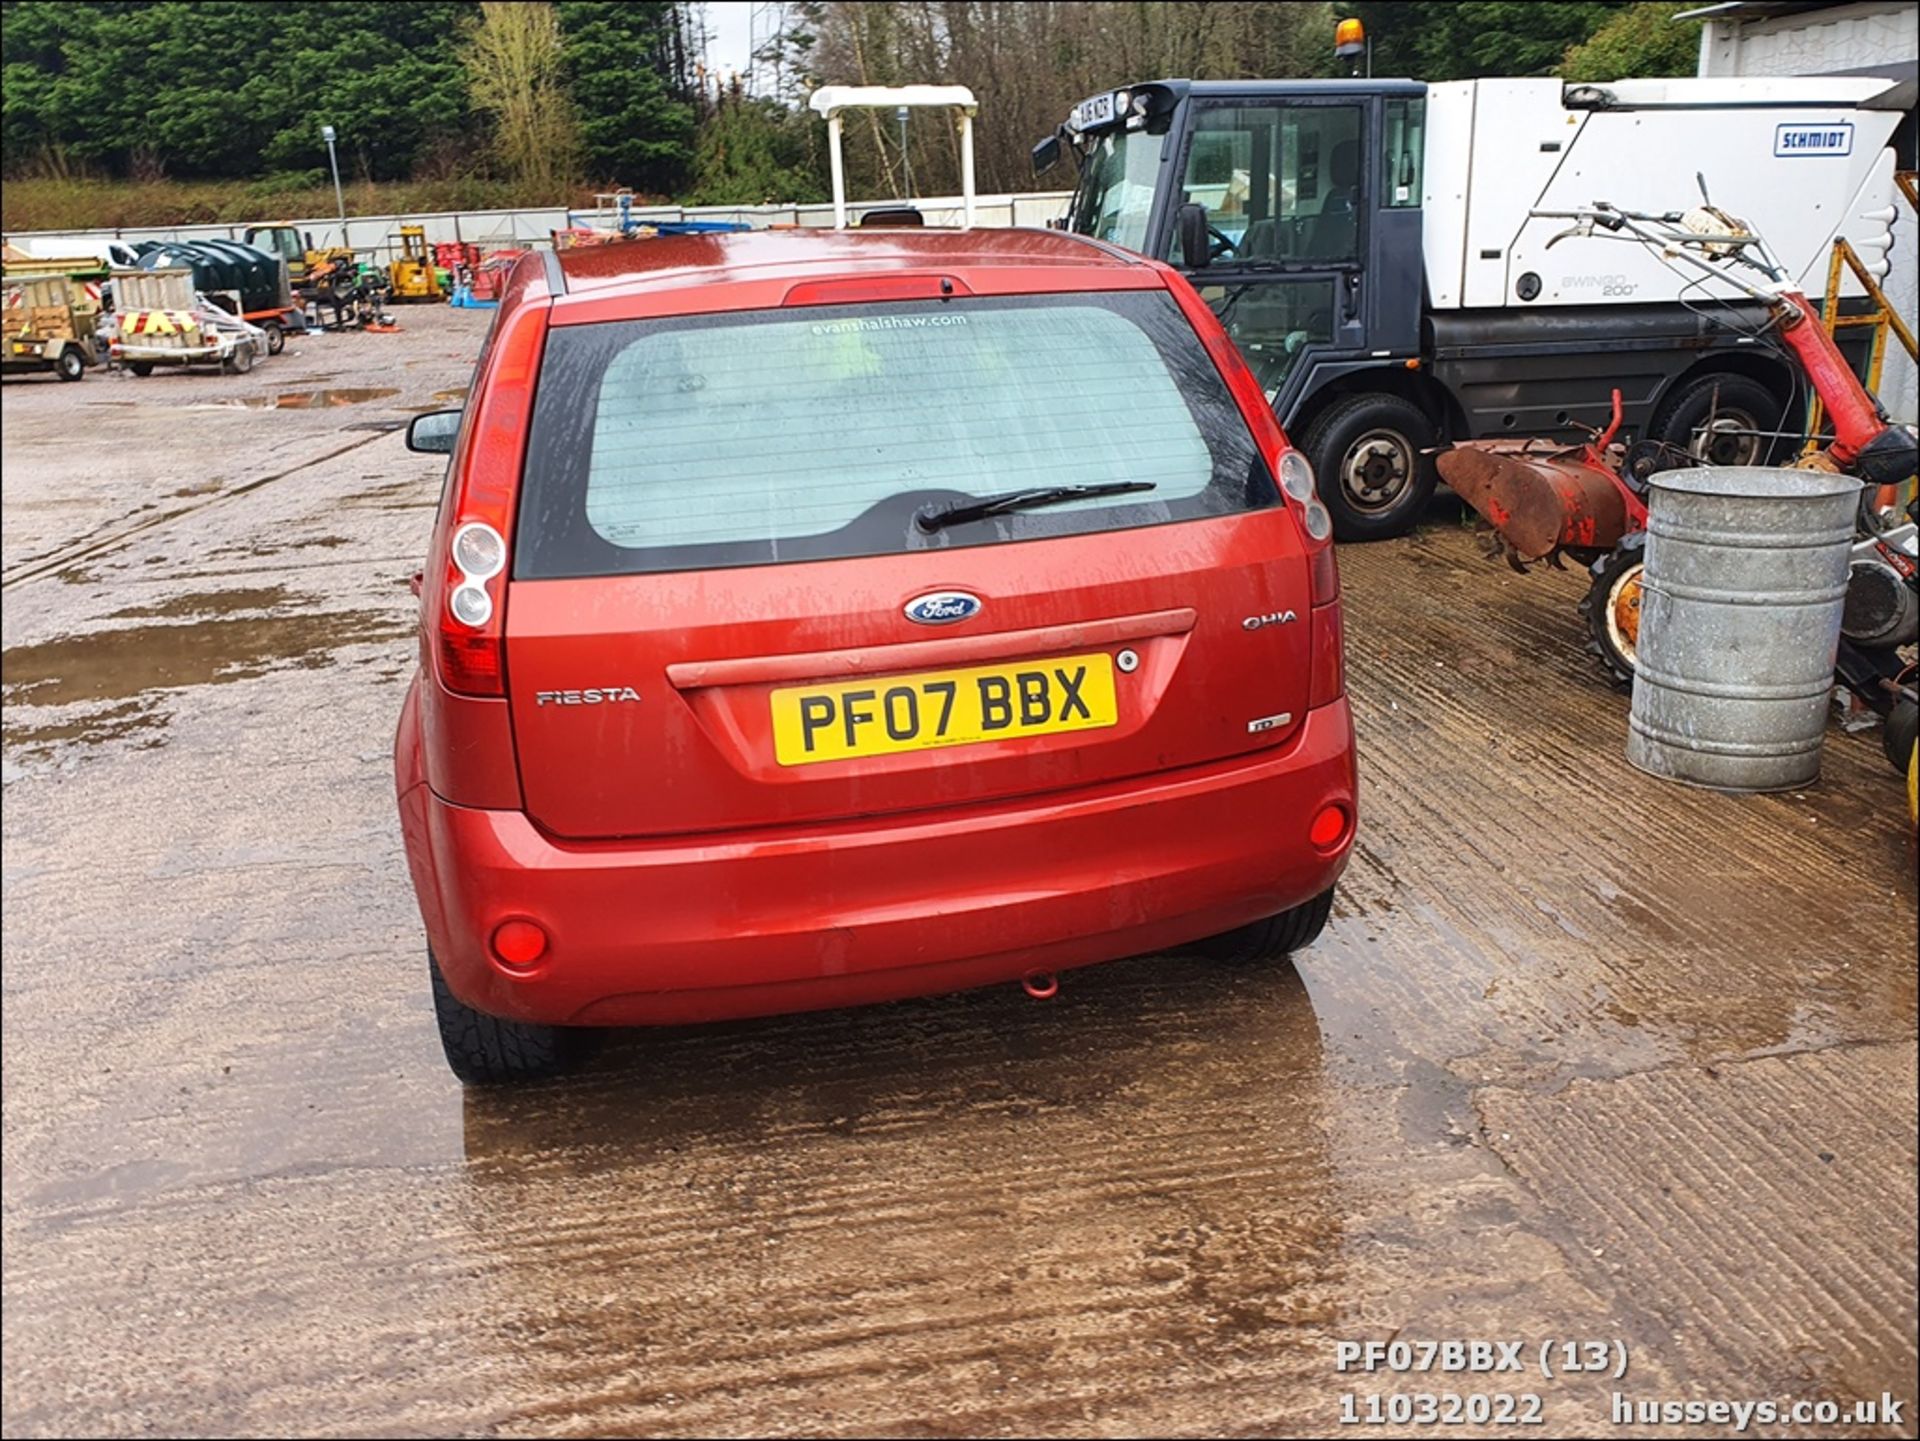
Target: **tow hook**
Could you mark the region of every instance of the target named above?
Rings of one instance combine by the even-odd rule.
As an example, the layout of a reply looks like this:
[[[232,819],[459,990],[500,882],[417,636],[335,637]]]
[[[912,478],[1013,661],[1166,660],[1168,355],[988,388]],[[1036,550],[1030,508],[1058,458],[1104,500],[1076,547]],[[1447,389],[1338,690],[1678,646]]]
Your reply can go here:
[[[1057,977],[1054,972],[1043,970],[1031,970],[1022,977],[1021,984],[1029,996],[1036,1000],[1049,1000],[1058,993],[1059,986]]]

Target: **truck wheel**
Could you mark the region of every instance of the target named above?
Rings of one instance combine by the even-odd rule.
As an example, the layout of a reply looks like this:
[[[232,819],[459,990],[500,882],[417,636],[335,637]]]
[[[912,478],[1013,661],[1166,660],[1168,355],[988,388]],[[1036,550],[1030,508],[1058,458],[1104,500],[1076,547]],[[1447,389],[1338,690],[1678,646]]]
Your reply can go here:
[[[495,1017],[468,1007],[453,995],[435,957],[428,951],[435,1017],[445,1056],[456,1077],[465,1084],[480,1085],[533,1081],[554,1075],[565,1069],[578,1053],[579,1032],[560,1027],[525,1023]]]
[[[77,381],[84,378],[86,366],[85,357],[77,348],[68,348],[62,350],[57,358],[55,366],[56,372],[62,381]]]
[[[1437,441],[1432,421],[1417,405],[1396,395],[1374,394],[1349,397],[1334,404],[1308,427],[1302,447],[1315,470],[1320,497],[1332,515],[1335,537],[1345,542],[1392,538],[1409,532],[1421,516],[1435,488],[1437,474],[1430,451]]]
[[[134,361],[128,363],[128,368],[134,376],[142,378],[150,376],[155,368],[155,363],[150,361]]]
[[[1308,946],[1320,935],[1330,915],[1335,889],[1330,887],[1327,891],[1295,908],[1198,942],[1194,949],[1211,959],[1232,963],[1247,963],[1285,959],[1294,951]]]
[[[280,320],[268,319],[262,326],[266,336],[268,356],[280,355],[285,346],[285,330]]]
[[[1688,381],[1661,403],[1649,426],[1648,437],[1672,447],[1702,466],[1765,465],[1770,447],[1767,439],[1751,432],[1776,428],[1783,404],[1765,385],[1747,376],[1717,372]]]
[[[1645,534],[1626,536],[1616,549],[1593,564],[1591,587],[1578,608],[1587,621],[1590,635],[1588,649],[1599,656],[1618,685],[1630,686],[1636,665],[1644,560]]]

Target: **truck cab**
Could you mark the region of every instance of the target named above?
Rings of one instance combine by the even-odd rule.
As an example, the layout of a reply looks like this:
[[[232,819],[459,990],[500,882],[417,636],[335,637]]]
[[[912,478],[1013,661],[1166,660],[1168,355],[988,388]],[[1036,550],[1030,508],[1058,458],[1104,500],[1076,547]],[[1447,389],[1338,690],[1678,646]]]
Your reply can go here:
[[[1793,371],[1745,333],[1759,323],[1733,302],[1710,305],[1605,247],[1566,245],[1545,259],[1546,222],[1528,218],[1566,189],[1586,200],[1624,196],[1655,210],[1694,202],[1692,171],[1704,163],[1769,230],[1790,224],[1782,205],[1826,217],[1795,244],[1818,264],[1812,290],[1822,288],[1835,223],[1872,213],[1891,191],[1891,157],[1881,152],[1894,120],[1854,109],[1883,81],[1777,82],[1768,96],[1688,90],[1717,82],[1636,82],[1566,89],[1556,80],[1487,80],[1430,86],[1410,79],[1152,82],[1092,95],[1033,150],[1037,171],[1072,149],[1080,176],[1063,228],[1170,262],[1195,285],[1245,355],[1281,421],[1311,460],[1342,540],[1383,538],[1411,530],[1436,485],[1432,453],[1452,439],[1539,434],[1575,442],[1608,422],[1613,389],[1621,389],[1628,430],[1720,464],[1760,463],[1798,401]],[[1821,160],[1764,160],[1778,128],[1842,113],[1859,124],[1858,153]]]

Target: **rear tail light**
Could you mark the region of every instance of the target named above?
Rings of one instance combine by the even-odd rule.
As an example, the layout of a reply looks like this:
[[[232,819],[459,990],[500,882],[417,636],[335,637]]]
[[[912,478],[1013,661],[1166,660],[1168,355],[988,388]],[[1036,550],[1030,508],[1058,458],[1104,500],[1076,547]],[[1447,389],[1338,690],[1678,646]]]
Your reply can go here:
[[[455,480],[442,521],[446,538],[438,592],[428,598],[438,645],[439,677],[447,690],[470,696],[504,696],[504,620],[506,579],[514,511],[546,322],[545,307],[529,303],[508,317],[491,366],[479,382],[477,411],[454,459]]]

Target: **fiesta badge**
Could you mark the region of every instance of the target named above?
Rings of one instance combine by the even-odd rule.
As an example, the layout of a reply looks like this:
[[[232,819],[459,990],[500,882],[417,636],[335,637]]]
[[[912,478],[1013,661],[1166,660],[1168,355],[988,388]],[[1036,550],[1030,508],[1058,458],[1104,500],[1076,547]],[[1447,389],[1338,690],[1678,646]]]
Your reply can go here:
[[[920,596],[907,603],[904,608],[906,618],[916,623],[928,625],[946,625],[969,619],[980,612],[983,603],[976,597],[965,592],[940,592]]]

